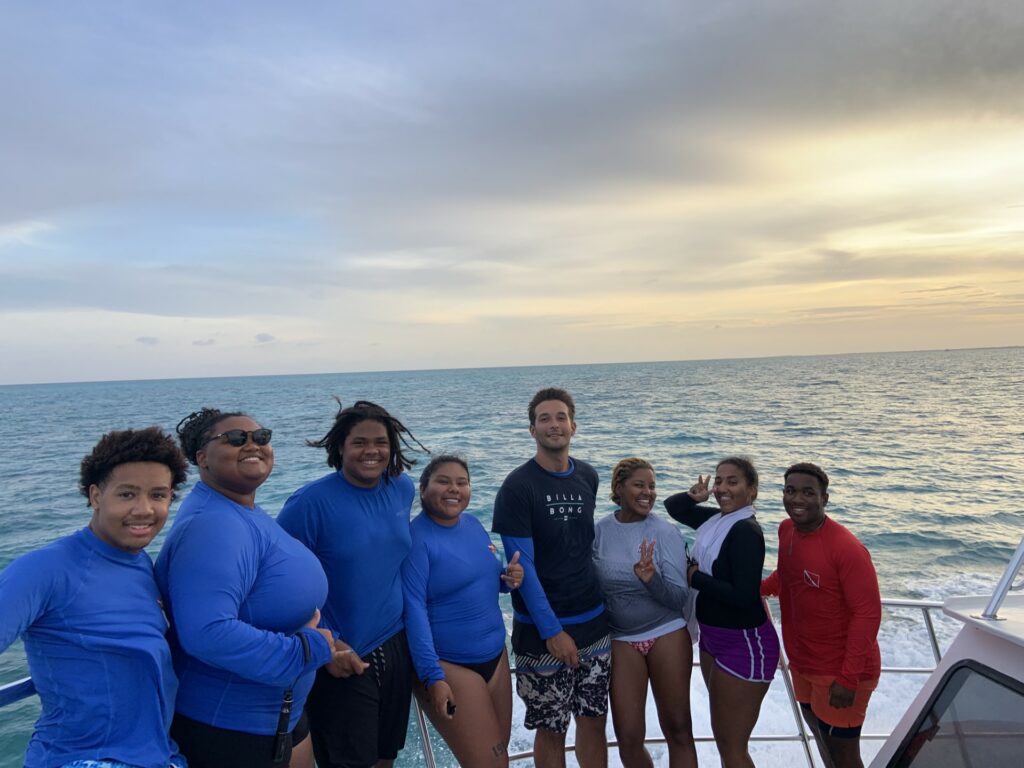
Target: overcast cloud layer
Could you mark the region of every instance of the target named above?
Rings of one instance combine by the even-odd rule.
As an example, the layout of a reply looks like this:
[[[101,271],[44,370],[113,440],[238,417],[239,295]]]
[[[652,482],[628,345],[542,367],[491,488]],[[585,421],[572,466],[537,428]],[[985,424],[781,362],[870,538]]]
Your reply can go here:
[[[44,381],[643,360],[1021,344],[1024,338],[1024,6],[1018,2],[777,2],[262,3],[138,3],[7,3],[0,31],[0,331],[5,361],[0,383]]]

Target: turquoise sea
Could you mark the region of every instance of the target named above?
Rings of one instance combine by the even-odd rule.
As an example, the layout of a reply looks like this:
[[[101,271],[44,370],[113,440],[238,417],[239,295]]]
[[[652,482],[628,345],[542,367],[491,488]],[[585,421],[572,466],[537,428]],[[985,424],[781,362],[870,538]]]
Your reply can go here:
[[[826,467],[832,478],[830,513],[854,531],[872,552],[884,595],[933,599],[990,589],[1024,532],[1024,424],[1021,419],[1024,384],[1024,348],[703,361],[35,385],[0,387],[0,569],[19,555],[84,525],[90,515],[76,488],[79,461],[105,430],[156,424],[171,430],[184,415],[204,405],[245,410],[274,431],[276,467],[257,500],[273,516],[293,489],[327,471],[323,452],[303,444],[326,433],[336,409],[334,394],[346,404],[367,398],[388,407],[431,449],[465,453],[473,470],[473,512],[489,525],[493,496],[505,475],[534,452],[527,428],[526,403],[540,386],[563,385],[576,396],[578,430],[572,453],[594,464],[605,480],[617,459],[636,454],[655,463],[661,497],[689,487],[696,475],[713,471],[716,459],[735,452],[752,456],[762,473],[758,513],[770,550],[766,565],[774,564],[775,527],[782,518],[781,471],[792,462],[809,459]],[[910,617],[897,615],[883,627],[884,664],[912,665],[931,662],[925,640]],[[32,699],[0,712],[0,768],[18,767],[38,706]],[[922,679],[897,675],[876,693],[866,731],[888,729]],[[785,699],[773,689],[757,729],[764,733],[792,731]],[[27,674],[20,643],[0,656],[0,681],[8,682]],[[693,701],[695,732],[708,732],[703,683],[694,674]],[[400,765],[419,765],[419,736],[414,731]],[[529,749],[530,736],[517,725],[511,750]],[[701,746],[701,764],[718,764],[713,752]],[[606,497],[597,507],[600,516],[613,509]],[[955,629],[940,622],[940,631],[947,638]],[[648,732],[658,730],[651,708]]]

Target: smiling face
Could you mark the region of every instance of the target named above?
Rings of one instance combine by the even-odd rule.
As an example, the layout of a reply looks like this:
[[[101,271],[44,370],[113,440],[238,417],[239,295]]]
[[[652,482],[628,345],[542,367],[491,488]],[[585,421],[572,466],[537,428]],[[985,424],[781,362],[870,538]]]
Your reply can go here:
[[[196,462],[200,469],[200,478],[208,485],[234,501],[251,507],[254,503],[256,489],[271,475],[274,462],[273,448],[270,442],[262,446],[256,445],[250,434],[245,444],[237,447],[230,445],[223,436],[209,441],[196,453]],[[249,432],[259,429],[260,425],[249,416],[232,416],[222,419],[210,428],[209,434],[214,435],[237,429]]]
[[[423,508],[434,521],[447,526],[455,525],[460,515],[468,506],[471,496],[471,484],[467,470],[458,462],[447,462],[436,467],[421,494]]]
[[[738,466],[728,463],[723,463],[717,467],[714,482],[713,493],[724,515],[752,504],[757,496],[757,486],[750,484],[745,473]]]
[[[785,510],[800,532],[812,532],[823,524],[825,516],[825,506],[828,501],[828,494],[822,491],[819,479],[813,475],[799,472],[791,472],[786,479],[783,491],[783,499]]]
[[[382,422],[371,419],[367,419],[355,425],[347,435],[342,446],[341,467],[344,476],[351,484],[364,488],[375,488],[381,477],[387,469],[390,457],[390,443],[386,426]]]
[[[544,400],[536,406],[534,423],[530,427],[530,432],[537,444],[539,450],[543,450],[554,453],[567,452],[572,438],[576,430],[575,422],[571,418],[568,405],[560,400]]]
[[[113,547],[134,553],[146,547],[162,528],[168,516],[173,496],[171,469],[165,464],[156,462],[131,462],[116,466],[101,485],[92,484],[89,488],[89,502],[93,512],[89,527],[98,538]]]
[[[639,520],[648,516],[653,508],[656,497],[655,484],[655,474],[653,470],[646,468],[640,468],[635,470],[622,482],[615,486],[615,493],[619,500],[620,508],[619,518],[621,522],[630,522]]]

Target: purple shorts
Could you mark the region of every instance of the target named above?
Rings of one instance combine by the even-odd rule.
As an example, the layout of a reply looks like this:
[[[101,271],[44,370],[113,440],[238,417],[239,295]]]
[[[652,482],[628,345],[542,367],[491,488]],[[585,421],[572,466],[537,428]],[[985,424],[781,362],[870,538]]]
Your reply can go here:
[[[735,677],[752,682],[771,682],[779,662],[780,652],[778,636],[771,621],[767,620],[761,626],[751,629],[732,629],[701,624],[699,646],[701,651],[710,655],[715,661],[716,665]]]

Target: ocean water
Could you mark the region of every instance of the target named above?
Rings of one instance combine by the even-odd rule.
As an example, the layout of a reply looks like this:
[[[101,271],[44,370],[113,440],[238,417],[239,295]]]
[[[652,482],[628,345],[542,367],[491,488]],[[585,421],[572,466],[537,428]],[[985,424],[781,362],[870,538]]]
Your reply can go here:
[[[473,482],[472,511],[489,526],[492,500],[504,476],[533,453],[525,406],[538,387],[565,386],[576,397],[578,430],[572,453],[594,464],[605,481],[617,459],[632,455],[644,456],[656,466],[660,497],[687,488],[699,473],[711,473],[718,458],[738,452],[753,457],[761,473],[758,517],[766,531],[769,568],[775,561],[775,528],[782,519],[781,473],[792,462],[811,459],[825,467],[832,477],[830,514],[854,531],[872,552],[884,596],[931,599],[990,590],[1024,531],[1024,425],[1021,420],[1024,385],[1024,348],[653,363],[64,384],[0,387],[0,569],[19,555],[85,525],[90,514],[76,487],[79,461],[105,430],[156,424],[169,429],[191,411],[205,405],[244,410],[274,430],[275,471],[257,496],[260,504],[274,516],[293,489],[327,471],[323,452],[303,444],[326,433],[336,409],[335,394],[346,404],[366,398],[388,407],[431,450],[458,451],[469,457]],[[923,629],[911,612],[888,615],[881,637],[885,665],[918,666],[932,663]],[[921,676],[883,676],[864,732],[888,731],[923,681]],[[18,766],[39,705],[33,699],[0,711],[0,768]],[[757,733],[790,733],[795,731],[779,679],[763,706]],[[20,644],[0,655],[0,681],[7,682],[28,674]],[[695,670],[692,692],[695,733],[709,734],[705,688]],[[758,746],[753,749],[758,765],[789,764],[797,753]],[[400,766],[421,765],[418,733],[412,728]],[[517,701],[512,752],[531,748]],[[713,745],[699,747],[702,764],[717,765]],[[598,516],[613,510],[603,481]],[[940,619],[939,632],[946,643],[957,628]],[[649,706],[648,732],[658,732],[653,706]],[[654,748],[656,764],[668,764],[663,751]],[[440,763],[454,764],[441,747]],[[878,747],[865,743],[867,758]]]

